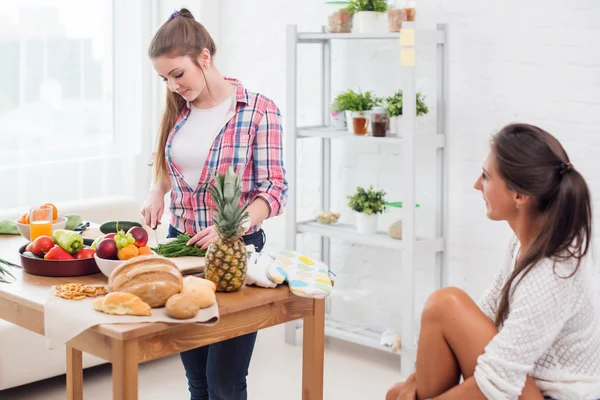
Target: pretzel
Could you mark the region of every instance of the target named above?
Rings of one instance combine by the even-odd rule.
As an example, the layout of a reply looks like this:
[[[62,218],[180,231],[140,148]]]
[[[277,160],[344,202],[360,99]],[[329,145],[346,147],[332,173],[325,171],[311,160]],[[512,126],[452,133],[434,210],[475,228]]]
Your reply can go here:
[[[107,294],[107,289],[103,286],[98,286],[86,285],[79,283],[69,283],[61,285],[56,285],[56,289],[55,296],[60,297],[65,299],[80,300],[84,299],[87,297],[95,297],[99,295],[103,295]]]

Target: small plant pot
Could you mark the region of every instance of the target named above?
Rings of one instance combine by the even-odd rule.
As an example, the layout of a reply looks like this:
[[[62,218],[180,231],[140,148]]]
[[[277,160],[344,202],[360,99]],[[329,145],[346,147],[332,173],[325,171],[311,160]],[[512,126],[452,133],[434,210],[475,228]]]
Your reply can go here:
[[[328,18],[328,33],[348,33],[352,32],[353,20],[353,15],[348,11],[344,9],[340,9],[332,13]]]
[[[349,133],[353,133],[352,116],[352,111],[348,110],[345,110],[345,116],[346,120],[347,130]]]
[[[356,213],[357,228],[357,232],[363,234],[373,234],[377,232],[378,214],[373,214],[369,215],[364,213]]]
[[[369,130],[370,117],[370,113],[365,111],[353,111],[351,115],[352,117],[352,125],[353,133],[357,135],[363,136],[367,134]]]
[[[390,117],[389,122],[390,120],[390,134],[400,137],[402,136],[402,130],[403,126],[402,117],[401,115],[398,116]]]
[[[360,11],[354,15],[353,26],[353,32],[360,33],[383,33],[388,32],[388,28],[387,13],[385,12],[364,11]]]
[[[332,108],[331,107],[330,114],[330,124],[331,128],[338,130],[348,130],[348,120],[346,116],[346,112],[342,110],[342,111]]]

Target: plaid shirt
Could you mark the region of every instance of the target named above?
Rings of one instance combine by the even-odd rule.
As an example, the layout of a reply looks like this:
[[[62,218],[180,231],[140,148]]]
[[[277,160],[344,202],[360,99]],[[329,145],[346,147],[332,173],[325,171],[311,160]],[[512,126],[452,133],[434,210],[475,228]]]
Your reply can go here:
[[[208,185],[211,176],[210,171],[223,173],[232,165],[236,174],[242,175],[242,190],[243,194],[240,205],[260,197],[266,201],[270,209],[270,217],[281,215],[286,202],[288,186],[285,177],[282,146],[282,126],[279,120],[280,111],[273,101],[260,94],[248,92],[238,81],[230,80],[237,85],[235,107],[230,108],[226,116],[227,123],[214,140],[204,165],[197,188],[190,187],[177,166],[173,161],[170,153],[173,137],[186,121],[191,111],[188,105],[184,107],[167,140],[166,156],[173,185],[170,208],[171,215],[170,224],[179,231],[192,235],[213,224],[213,213],[216,206],[208,190]],[[250,227],[246,234],[258,231],[261,225]]]

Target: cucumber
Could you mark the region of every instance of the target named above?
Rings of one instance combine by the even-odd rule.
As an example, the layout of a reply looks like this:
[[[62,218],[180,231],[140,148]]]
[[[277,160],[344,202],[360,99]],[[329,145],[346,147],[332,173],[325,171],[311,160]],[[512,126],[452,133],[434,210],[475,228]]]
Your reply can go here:
[[[112,233],[117,233],[118,230],[123,230],[126,232],[134,226],[141,227],[143,226],[141,224],[133,221],[108,221],[99,226],[101,232],[105,234]]]

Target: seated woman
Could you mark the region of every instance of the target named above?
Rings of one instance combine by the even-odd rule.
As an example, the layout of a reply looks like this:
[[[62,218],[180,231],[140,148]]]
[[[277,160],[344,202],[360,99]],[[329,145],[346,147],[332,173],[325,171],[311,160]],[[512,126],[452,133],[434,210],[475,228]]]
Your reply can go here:
[[[484,163],[483,172],[473,187],[482,192],[489,219],[507,221],[516,237],[510,245],[501,269],[478,306],[461,289],[445,288],[433,293],[424,307],[417,353],[416,372],[405,382],[396,384],[388,391],[386,400],[422,399],[564,399],[590,400],[600,398],[600,297],[594,284],[588,252],[592,241],[592,215],[589,189],[583,177],[573,168],[565,151],[556,138],[538,127],[522,124],[513,124],[505,127],[493,137],[490,153]]]

